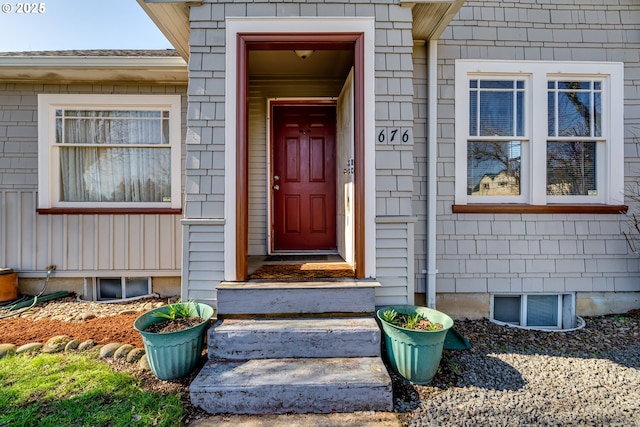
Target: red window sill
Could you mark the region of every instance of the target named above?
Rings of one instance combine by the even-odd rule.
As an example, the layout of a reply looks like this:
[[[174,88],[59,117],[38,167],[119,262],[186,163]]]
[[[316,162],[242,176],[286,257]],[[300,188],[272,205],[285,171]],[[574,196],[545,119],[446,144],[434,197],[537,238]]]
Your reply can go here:
[[[72,215],[77,214],[79,215],[84,214],[88,215],[99,214],[143,214],[178,215],[182,214],[182,209],[162,208],[44,208],[42,209],[36,209],[38,214],[49,215],[57,215],[68,214]]]
[[[629,206],[623,205],[536,205],[514,204],[475,204],[471,205],[452,205],[453,213],[466,214],[623,214],[627,212]]]

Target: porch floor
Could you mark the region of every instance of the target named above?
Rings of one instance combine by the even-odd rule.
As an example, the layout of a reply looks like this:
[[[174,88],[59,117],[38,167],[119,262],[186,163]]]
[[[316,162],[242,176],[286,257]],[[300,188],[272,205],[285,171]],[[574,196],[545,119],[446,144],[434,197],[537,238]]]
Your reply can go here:
[[[248,263],[248,270],[249,280],[298,280],[302,281],[309,280],[315,280],[324,278],[329,279],[352,279],[354,276],[353,271],[349,265],[338,254],[280,254],[274,255],[249,256]],[[273,275],[269,275],[269,271],[273,271]],[[255,277],[251,277],[256,273]]]

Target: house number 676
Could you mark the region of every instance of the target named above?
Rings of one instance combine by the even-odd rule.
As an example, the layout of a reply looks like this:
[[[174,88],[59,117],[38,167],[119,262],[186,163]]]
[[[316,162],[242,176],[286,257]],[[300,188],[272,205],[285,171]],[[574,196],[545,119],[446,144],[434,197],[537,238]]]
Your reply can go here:
[[[410,129],[396,128],[383,128],[378,130],[377,138],[377,142],[383,144],[393,144],[410,143],[412,139]]]

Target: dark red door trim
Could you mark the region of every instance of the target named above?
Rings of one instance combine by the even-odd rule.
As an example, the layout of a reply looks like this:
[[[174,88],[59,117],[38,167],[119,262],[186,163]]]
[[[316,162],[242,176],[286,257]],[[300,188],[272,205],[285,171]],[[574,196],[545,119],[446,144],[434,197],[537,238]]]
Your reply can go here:
[[[355,181],[354,185],[355,231],[355,274],[357,278],[364,278],[365,266],[364,221],[364,150],[364,33],[343,33],[321,34],[297,33],[237,33],[237,69],[238,77],[236,91],[237,100],[236,155],[236,280],[246,280],[248,272],[248,152],[247,148],[248,108],[248,50],[293,49],[336,50],[353,49],[354,53],[355,131],[354,139]]]

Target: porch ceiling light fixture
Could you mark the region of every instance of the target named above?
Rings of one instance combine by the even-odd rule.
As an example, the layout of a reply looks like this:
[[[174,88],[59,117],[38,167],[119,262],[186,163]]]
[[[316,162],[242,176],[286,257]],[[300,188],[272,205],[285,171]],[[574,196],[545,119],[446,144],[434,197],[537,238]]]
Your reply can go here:
[[[300,58],[304,60],[311,56],[313,54],[314,50],[294,50],[295,54]]]

